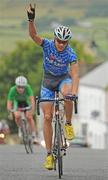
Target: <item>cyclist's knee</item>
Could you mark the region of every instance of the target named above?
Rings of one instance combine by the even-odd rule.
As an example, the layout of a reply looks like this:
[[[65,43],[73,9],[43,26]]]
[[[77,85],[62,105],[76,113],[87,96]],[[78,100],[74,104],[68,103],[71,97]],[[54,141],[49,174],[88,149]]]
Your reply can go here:
[[[20,114],[21,113],[18,112],[14,113],[14,118],[17,125],[18,126],[20,126]]]
[[[26,114],[26,117],[30,122],[33,118],[31,114]]]
[[[44,120],[48,122],[51,121],[52,117],[52,115],[50,114],[45,114],[44,116]]]
[[[62,91],[62,95],[65,96],[69,95],[70,94],[72,93],[69,91]]]
[[[71,88],[69,87],[65,88],[62,88],[61,91],[62,95],[65,96],[69,94],[71,94]]]
[[[14,112],[14,116],[16,120],[19,120],[20,118],[20,113],[16,112],[15,114]]]

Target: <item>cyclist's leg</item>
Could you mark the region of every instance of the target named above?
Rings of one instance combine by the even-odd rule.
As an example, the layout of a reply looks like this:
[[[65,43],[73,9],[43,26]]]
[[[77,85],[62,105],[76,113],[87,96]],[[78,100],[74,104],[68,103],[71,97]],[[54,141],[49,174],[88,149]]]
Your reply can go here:
[[[18,127],[21,127],[20,120],[20,112],[18,110],[18,103],[19,102],[15,101],[13,103],[13,109],[16,111],[12,114],[14,114],[15,121]]]
[[[66,119],[65,130],[66,138],[69,140],[73,139],[75,135],[74,136],[74,131],[71,121],[72,121],[73,107],[73,102],[68,100],[66,101],[65,102],[65,111]],[[59,87],[59,89],[63,95],[64,96],[65,96],[71,93],[72,84],[72,80],[69,78],[65,79],[61,82],[61,83]]]
[[[35,125],[32,113],[31,111],[26,111],[25,115],[29,123],[31,131],[34,132],[36,131]]]
[[[46,102],[42,102],[44,103],[41,103],[42,111],[43,109],[44,119],[43,130],[45,143],[46,145],[47,152],[50,153],[52,149],[52,134],[53,136],[52,124],[53,108],[53,103]],[[47,99],[54,98],[54,92],[44,87],[42,87],[41,90],[41,98],[43,99]]]
[[[65,79],[60,83],[59,89],[63,96],[65,96],[71,93],[72,85],[72,80],[69,78]],[[72,101],[67,100],[66,102],[65,100],[65,108],[66,118],[67,122],[71,123],[72,116],[73,112],[73,105]]]
[[[42,111],[43,109],[44,119],[43,130],[45,143],[47,152],[47,157],[46,157],[44,165],[46,169],[52,170],[54,166],[54,161],[52,153],[52,139],[53,133],[52,124],[53,108],[53,103],[49,103],[43,102],[42,104],[41,102]],[[50,99],[48,98],[53,98],[54,96],[54,92],[46,88],[42,87],[41,90],[41,96],[42,100],[43,98],[47,99],[46,98]]]
[[[39,144],[38,139],[36,136],[36,130],[35,123],[33,117],[33,115],[31,111],[26,111],[25,115],[28,121],[30,129],[30,131],[32,135],[33,143],[38,144]]]

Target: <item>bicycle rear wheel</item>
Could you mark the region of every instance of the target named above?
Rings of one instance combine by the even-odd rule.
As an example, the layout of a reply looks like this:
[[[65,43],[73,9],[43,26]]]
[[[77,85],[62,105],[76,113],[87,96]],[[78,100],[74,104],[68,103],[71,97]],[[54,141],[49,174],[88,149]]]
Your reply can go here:
[[[31,134],[28,135],[29,137],[28,136],[29,140],[29,148],[31,153],[33,153],[33,142]]]

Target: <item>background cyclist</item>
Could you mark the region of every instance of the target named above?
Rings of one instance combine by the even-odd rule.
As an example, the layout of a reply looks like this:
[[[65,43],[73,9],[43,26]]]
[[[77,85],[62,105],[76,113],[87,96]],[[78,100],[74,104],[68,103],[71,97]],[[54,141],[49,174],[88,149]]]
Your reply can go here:
[[[27,82],[27,79],[23,76],[18,76],[15,81],[15,85],[10,88],[9,91],[7,99],[7,109],[9,112],[12,108],[13,110],[14,108],[15,112],[13,112],[15,119],[15,121],[17,125],[19,128],[19,129],[21,128],[20,121],[20,111],[17,109],[21,107],[26,107],[31,105],[31,110],[25,112],[25,115],[30,125],[31,131],[32,131],[32,135],[34,143],[38,142],[37,141],[36,136],[36,132],[33,116],[35,108],[35,102],[32,88],[31,87]]]
[[[35,13],[35,5],[33,8],[31,4],[30,4],[27,10],[29,25],[29,34],[36,44],[40,45],[43,49],[43,63],[44,75],[41,90],[41,98],[53,98],[54,96],[54,92],[57,88],[64,96],[68,95],[68,97],[72,96],[76,97],[78,89],[79,80],[78,75],[78,65],[76,53],[73,50],[69,45],[68,43],[72,36],[72,34],[69,28],[64,26],[60,26],[55,29],[54,34],[54,40],[45,39],[41,37],[38,35],[36,27],[34,23]],[[52,144],[52,133],[53,135],[51,120],[52,122],[53,108],[53,104],[51,103],[46,102],[42,103],[42,108],[44,115],[44,136],[46,147],[47,152],[47,156],[45,160],[45,164],[44,164],[46,169],[53,169],[53,165]],[[74,138],[74,133],[71,121],[72,118],[73,106],[72,102],[68,100],[65,104],[66,116],[66,122],[65,126],[66,138],[70,140]],[[69,70],[69,64],[70,66],[70,73]]]

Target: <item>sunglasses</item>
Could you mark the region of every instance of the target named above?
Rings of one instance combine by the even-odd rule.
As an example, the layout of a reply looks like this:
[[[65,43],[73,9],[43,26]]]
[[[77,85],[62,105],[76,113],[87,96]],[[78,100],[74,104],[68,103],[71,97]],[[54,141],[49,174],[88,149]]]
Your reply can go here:
[[[65,45],[69,42],[68,41],[64,41],[57,39],[56,38],[57,43]]]
[[[24,89],[26,87],[22,86],[17,86],[18,89]]]

